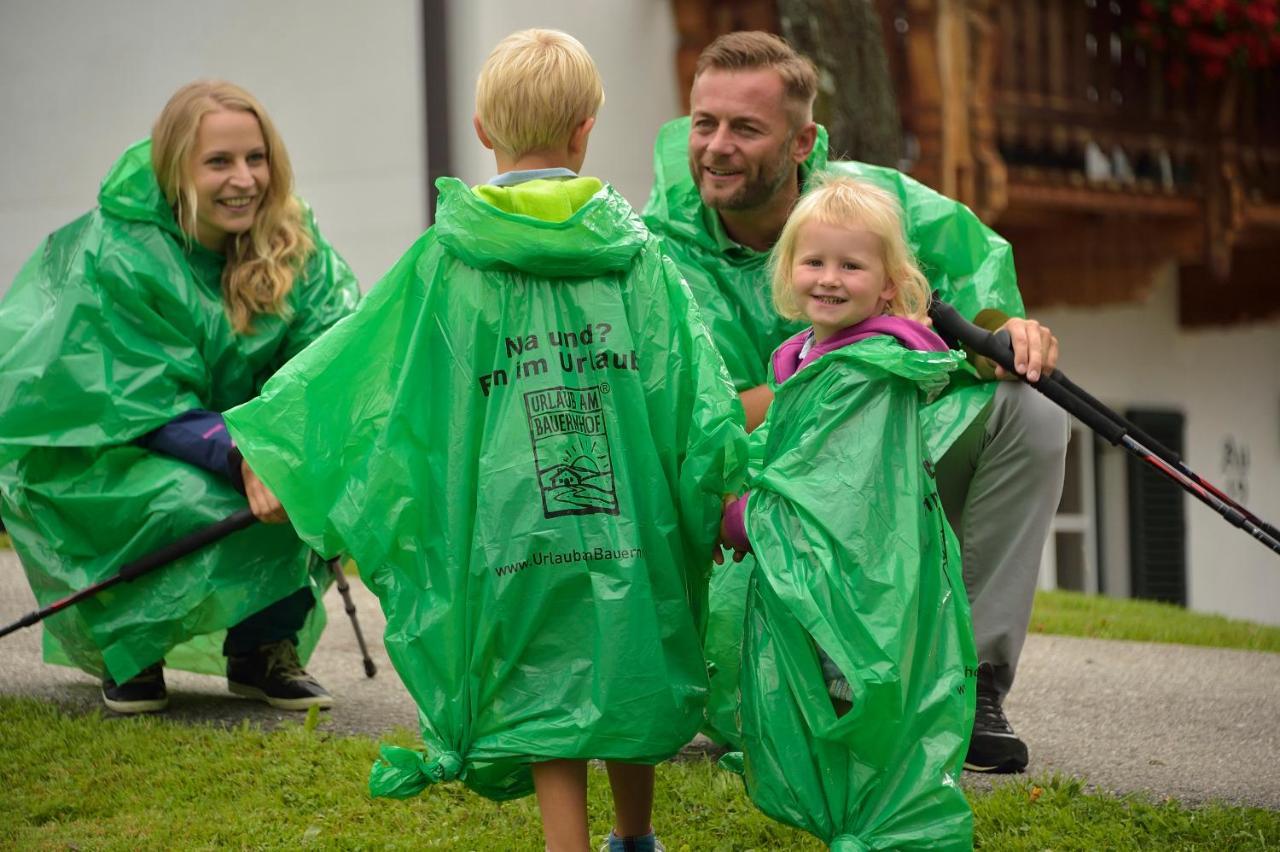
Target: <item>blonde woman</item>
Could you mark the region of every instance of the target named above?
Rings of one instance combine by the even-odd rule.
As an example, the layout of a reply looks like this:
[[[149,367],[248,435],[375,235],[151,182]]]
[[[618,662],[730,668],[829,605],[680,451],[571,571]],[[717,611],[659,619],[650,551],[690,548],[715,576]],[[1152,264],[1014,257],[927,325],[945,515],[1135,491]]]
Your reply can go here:
[[[312,577],[314,558],[292,532],[279,503],[238,456],[222,422],[222,412],[257,395],[267,377],[354,307],[359,292],[350,269],[319,233],[307,208],[293,195],[289,156],[264,107],[244,89],[222,81],[198,81],[178,89],[157,119],[150,138],[127,148],[101,184],[97,208],[51,234],[24,266],[0,307],[0,508],[37,599],[43,604],[112,574],[123,563],[244,506],[246,500],[262,524],[46,621],[45,660],[72,664],[101,677],[105,705],[121,713],[153,712],[168,705],[163,665],[227,675],[230,690],[286,710],[330,706],[333,698],[300,667],[324,622],[314,605],[321,586]]]

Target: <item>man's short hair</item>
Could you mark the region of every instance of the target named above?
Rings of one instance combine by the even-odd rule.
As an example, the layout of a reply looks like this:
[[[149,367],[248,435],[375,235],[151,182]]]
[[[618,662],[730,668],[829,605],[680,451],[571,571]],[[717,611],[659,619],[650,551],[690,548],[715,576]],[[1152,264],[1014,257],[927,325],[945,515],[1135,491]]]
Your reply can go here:
[[[574,128],[584,120],[595,116],[604,101],[602,81],[592,58],[580,42],[566,33],[547,29],[528,29],[513,33],[502,40],[489,55],[478,77],[476,88],[476,113],[486,134],[497,149],[513,157],[520,157],[530,152],[557,148],[565,144]]]
[[[786,97],[798,111],[802,121],[809,121],[817,92],[818,82],[817,70],[811,60],[795,51],[788,42],[776,35],[761,31],[739,31],[717,37],[700,55],[695,69],[694,80],[707,70],[740,71],[771,69],[778,73],[783,81]]]

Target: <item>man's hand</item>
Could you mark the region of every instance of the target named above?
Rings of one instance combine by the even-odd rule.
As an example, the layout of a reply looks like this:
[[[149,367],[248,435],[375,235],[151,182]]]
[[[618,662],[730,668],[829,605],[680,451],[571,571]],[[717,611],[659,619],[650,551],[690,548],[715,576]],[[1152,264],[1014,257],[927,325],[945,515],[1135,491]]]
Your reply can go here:
[[[999,330],[1007,331],[1013,348],[1015,368],[1018,374],[1023,375],[1030,381],[1037,381],[1042,373],[1048,375],[1055,368],[1058,355],[1058,341],[1047,326],[1043,326],[1035,320],[1012,318],[1003,324]],[[995,365],[995,376],[1000,379],[1011,379],[1015,378],[1000,366]]]
[[[245,492],[252,512],[260,522],[277,524],[289,521],[287,515],[281,503],[273,493],[256,475],[249,466],[247,461],[241,461],[241,471],[245,487]]]

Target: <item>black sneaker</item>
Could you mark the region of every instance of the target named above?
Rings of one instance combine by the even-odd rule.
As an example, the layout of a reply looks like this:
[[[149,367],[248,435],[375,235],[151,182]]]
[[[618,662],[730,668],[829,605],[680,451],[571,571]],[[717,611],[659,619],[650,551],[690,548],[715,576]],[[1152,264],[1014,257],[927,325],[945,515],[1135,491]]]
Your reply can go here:
[[[109,677],[102,679],[102,695],[105,705],[114,712],[124,714],[132,714],[164,711],[168,704],[168,698],[161,662],[148,667],[123,684],[118,684]]]
[[[301,666],[295,645],[289,639],[264,645],[247,655],[228,657],[227,674],[229,691],[234,694],[261,700],[279,709],[292,710],[306,710],[312,707],[327,709],[333,705],[333,697],[311,676]]]
[[[1014,732],[1003,712],[1000,698],[993,682],[993,674],[989,664],[981,664],[977,674],[976,713],[972,737],[963,768],[975,772],[1003,774],[1024,772],[1028,763],[1028,750],[1026,745]]]

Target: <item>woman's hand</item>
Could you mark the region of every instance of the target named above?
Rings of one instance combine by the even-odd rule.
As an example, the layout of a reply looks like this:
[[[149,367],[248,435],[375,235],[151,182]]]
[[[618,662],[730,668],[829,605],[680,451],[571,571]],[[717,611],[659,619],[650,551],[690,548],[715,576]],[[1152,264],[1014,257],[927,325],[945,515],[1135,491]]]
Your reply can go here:
[[[247,461],[241,461],[241,469],[246,495],[252,512],[259,521],[275,524],[287,522],[288,517],[280,501],[268,487],[256,475],[249,466]]]

